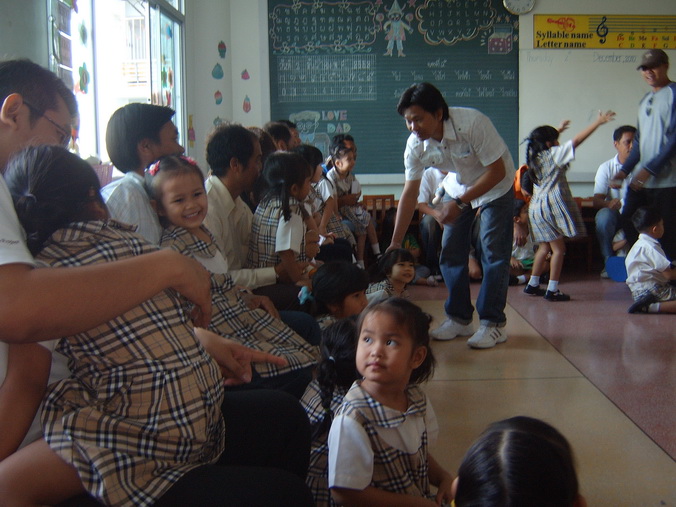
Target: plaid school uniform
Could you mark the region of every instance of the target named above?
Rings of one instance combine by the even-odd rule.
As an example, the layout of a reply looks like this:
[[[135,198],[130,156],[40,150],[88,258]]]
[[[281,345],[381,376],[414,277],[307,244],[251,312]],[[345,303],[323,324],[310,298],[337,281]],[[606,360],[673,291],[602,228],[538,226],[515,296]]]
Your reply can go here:
[[[365,292],[369,301],[370,302],[383,300],[392,297],[401,297],[406,299],[410,299],[409,291],[405,289],[399,294],[397,294],[393,286],[388,278],[386,278],[380,282],[370,283]]]
[[[209,326],[209,330],[238,342],[248,347],[283,357],[288,361],[288,365],[282,366],[265,363],[257,363],[254,368],[263,377],[270,377],[314,365],[319,351],[298,335],[281,321],[275,318],[263,309],[250,309],[242,299],[239,291],[235,288],[230,275],[211,273],[211,288],[213,312]],[[208,244],[181,227],[171,226],[164,230],[161,242],[162,246],[174,249],[187,256],[207,258],[212,257],[217,253],[217,246],[207,228],[203,227],[213,240]]]
[[[374,455],[373,474],[370,485],[386,491],[412,496],[432,499],[428,474],[428,442],[427,429],[422,433],[419,449],[414,454],[409,454],[386,443],[378,434],[377,428],[395,428],[403,423],[409,417],[425,417],[427,402],[424,392],[416,385],[407,386],[407,395],[410,403],[406,412],[401,412],[385,407],[361,388],[360,381],[356,381],[345,396],[343,403],[335,415],[342,415],[352,418],[364,428],[368,436]]]
[[[343,217],[353,223],[355,227],[355,233],[358,235],[366,234],[367,228],[371,220],[371,215],[358,204],[351,206],[342,206],[339,211]],[[338,197],[352,193],[352,185],[356,178],[352,173],[348,174],[344,179],[340,179],[338,173],[334,168],[329,171],[327,175],[336,188],[336,192]]]
[[[312,493],[317,507],[327,507],[335,505],[331,497],[328,487],[328,425],[326,433],[313,440],[311,444],[309,465],[306,482]],[[321,396],[318,382],[315,378],[308,386],[300,401],[309,419],[312,430],[322,422],[325,416],[329,417],[321,404]],[[330,404],[330,413],[335,413],[341,405],[348,389],[336,386]]]
[[[342,222],[334,212],[326,225],[327,232],[335,234],[336,238],[347,239],[352,247],[356,246],[356,241],[353,235]],[[317,188],[322,182],[313,185],[311,188],[310,196],[313,200],[313,210],[323,215],[326,206],[326,202]],[[333,188],[333,184],[329,180],[325,180],[324,185],[328,184]]]
[[[554,240],[560,237],[581,237],[586,235],[586,229],[578,206],[572,196],[566,176],[568,164],[561,166],[556,164],[549,150],[539,154],[538,163],[535,167],[535,173],[538,183],[534,185],[534,191],[528,209],[532,237],[535,242],[545,242]]]
[[[282,201],[275,196],[264,200],[259,204],[253,218],[247,260],[247,266],[251,268],[273,267],[280,263],[281,259],[276,251],[276,234],[282,214]],[[290,196],[289,201],[291,213],[299,216],[304,220],[307,213],[302,203]],[[308,260],[305,254],[305,226],[303,222],[303,233],[296,260],[301,262]]]
[[[220,408],[223,396],[223,382],[218,366],[195,338],[189,316],[184,310],[184,301],[173,290],[165,290],[127,312],[91,330],[61,339],[56,349],[69,358],[70,377],[50,385],[45,398],[42,419],[46,441],[57,454],[76,468],[87,492],[106,504],[147,506],[154,503],[180,477],[193,468],[216,461],[224,449],[225,427]],[[77,223],[55,232],[37,258],[48,266],[61,267],[88,265],[124,259],[157,250],[129,227],[112,221]]]

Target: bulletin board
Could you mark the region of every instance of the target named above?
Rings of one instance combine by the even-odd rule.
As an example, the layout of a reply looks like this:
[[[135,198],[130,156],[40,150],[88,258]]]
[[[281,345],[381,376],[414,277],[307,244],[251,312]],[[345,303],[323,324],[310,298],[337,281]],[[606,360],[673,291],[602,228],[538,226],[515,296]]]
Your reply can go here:
[[[339,133],[349,133],[355,138],[359,156],[356,169],[360,173],[403,173],[403,148],[409,133],[395,108],[401,95],[412,83],[428,81],[441,90],[450,106],[475,107],[489,116],[516,158],[518,141],[518,17],[510,15],[504,8],[501,0],[348,0],[330,1],[268,0],[268,23],[270,66],[271,114],[272,119],[289,119],[298,125],[302,140],[318,147],[326,154],[331,137]]]

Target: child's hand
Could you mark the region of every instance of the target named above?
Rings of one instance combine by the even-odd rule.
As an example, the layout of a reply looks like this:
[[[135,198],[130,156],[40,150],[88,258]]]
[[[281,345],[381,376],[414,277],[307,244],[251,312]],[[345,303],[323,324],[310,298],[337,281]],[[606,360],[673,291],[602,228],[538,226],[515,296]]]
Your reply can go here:
[[[569,120],[563,120],[557,129],[560,134],[569,128],[571,121]]]
[[[612,120],[614,120],[614,118],[616,114],[614,111],[609,110],[605,112],[603,112],[599,110],[598,115],[597,122],[598,120],[599,124],[604,124]]]
[[[520,261],[513,257],[511,257],[510,262],[510,267],[514,269],[523,269],[523,265]]]
[[[446,505],[450,505],[453,499],[452,492],[452,487],[453,479],[450,474],[446,474],[446,475],[438,486],[438,490],[435,499],[438,506]]]

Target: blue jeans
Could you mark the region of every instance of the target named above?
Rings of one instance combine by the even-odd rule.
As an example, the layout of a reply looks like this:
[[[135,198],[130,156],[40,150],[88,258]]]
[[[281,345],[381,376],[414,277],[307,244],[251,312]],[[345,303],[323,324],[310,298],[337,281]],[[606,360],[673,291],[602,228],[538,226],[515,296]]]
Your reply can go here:
[[[420,222],[419,227],[422,242],[422,246],[424,253],[424,260],[423,264],[429,268],[432,274],[436,275],[440,273],[439,260],[439,251],[441,244],[442,232],[442,228],[436,220],[430,215],[425,215]]]
[[[595,226],[596,234],[604,261],[605,262],[609,257],[615,255],[612,246],[614,236],[620,227],[620,215],[619,211],[608,208],[603,208],[598,210],[597,214],[595,216]]]
[[[482,325],[503,327],[506,322],[504,310],[506,304],[513,233],[513,188],[508,193],[481,207],[479,237],[483,275],[480,291],[477,301],[477,308]],[[465,325],[471,322],[474,309],[471,303],[468,268],[468,259],[470,248],[472,223],[476,214],[475,209],[465,209],[453,224],[444,226],[440,264],[443,277],[449,292],[445,307],[446,314],[455,321]]]

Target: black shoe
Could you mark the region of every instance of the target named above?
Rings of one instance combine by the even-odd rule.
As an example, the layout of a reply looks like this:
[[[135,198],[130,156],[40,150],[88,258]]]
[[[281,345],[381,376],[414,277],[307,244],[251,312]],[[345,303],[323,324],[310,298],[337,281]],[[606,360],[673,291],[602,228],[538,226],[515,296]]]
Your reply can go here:
[[[649,307],[651,304],[656,302],[659,300],[652,293],[648,293],[640,298],[631,305],[628,309],[628,313],[632,314],[635,313],[648,313]]]
[[[511,286],[515,286],[519,284],[518,278],[517,277],[513,275],[509,275],[509,280],[508,285]]]
[[[568,301],[571,299],[569,295],[562,293],[559,289],[555,292],[548,290],[547,290],[544,296],[545,299],[549,301],[557,302],[564,301]]]
[[[531,286],[530,284],[527,284],[524,289],[523,292],[528,295],[535,296],[544,296],[546,292],[546,291],[538,286],[538,287]]]

